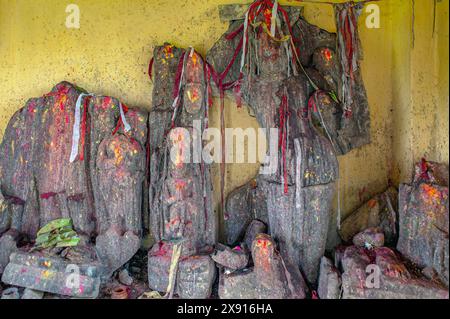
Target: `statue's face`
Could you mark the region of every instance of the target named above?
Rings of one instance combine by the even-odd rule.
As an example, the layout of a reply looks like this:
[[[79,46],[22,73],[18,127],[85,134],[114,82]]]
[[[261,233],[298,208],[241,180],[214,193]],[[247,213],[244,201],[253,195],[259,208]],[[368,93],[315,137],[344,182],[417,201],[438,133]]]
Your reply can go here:
[[[191,135],[191,131],[184,128],[175,128],[170,131],[168,138],[169,145],[170,149],[170,165],[169,163],[170,170],[174,176],[182,176],[186,168],[187,164],[189,164],[191,160],[190,151]]]
[[[189,83],[185,85],[184,94],[184,106],[187,112],[192,115],[197,115],[201,111],[203,102],[203,94],[202,85],[200,84]]]
[[[183,100],[186,111],[190,114],[194,115],[198,114],[201,110],[203,104],[204,78],[204,71],[203,62],[200,56],[194,52],[191,56],[189,51],[185,53],[188,54],[186,65],[186,84],[184,90],[184,98]]]
[[[339,69],[338,65],[338,61],[335,51],[327,47],[323,47],[316,50],[313,55],[313,62],[316,68],[332,88],[336,91],[337,87],[336,79],[338,78]]]
[[[140,151],[139,146],[135,143],[130,142],[125,136],[121,135],[116,135],[107,146],[106,154],[108,158],[113,159],[116,167],[127,166],[131,164],[134,157],[138,155]]]
[[[265,234],[258,234],[253,242],[252,247],[252,254],[254,261],[256,267],[262,271],[267,272],[271,271],[272,258],[273,258],[275,247],[274,243],[272,239],[269,235]]]
[[[260,60],[260,71],[259,69],[261,75],[272,75],[283,74],[286,70],[287,56],[283,45],[271,39],[269,35],[265,32],[260,32],[259,36],[258,45],[258,52]]]

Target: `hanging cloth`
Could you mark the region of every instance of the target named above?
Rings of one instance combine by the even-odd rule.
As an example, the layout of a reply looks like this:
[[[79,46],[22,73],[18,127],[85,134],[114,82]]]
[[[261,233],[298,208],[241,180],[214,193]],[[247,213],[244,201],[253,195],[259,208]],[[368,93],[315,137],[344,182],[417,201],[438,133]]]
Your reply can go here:
[[[78,155],[79,146],[80,140],[80,128],[82,119],[81,118],[81,105],[85,97],[93,97],[94,95],[90,93],[89,94],[81,93],[78,97],[76,102],[75,109],[75,118],[73,127],[72,138],[72,145],[70,157],[70,163],[73,163]],[[87,117],[83,116],[84,120],[83,123],[85,123],[86,118]],[[85,111],[87,107],[87,105],[86,104],[84,107]],[[85,124],[83,124],[83,128],[85,129]],[[83,135],[83,141],[84,139],[84,133]],[[85,130],[82,131],[85,132]],[[84,148],[83,145],[82,148]],[[79,159],[82,160],[82,158]]]
[[[347,118],[351,117],[353,110],[353,96],[355,92],[355,78],[354,73],[359,69],[359,62],[361,55],[359,41],[358,28],[357,21],[362,9],[362,4],[346,3],[334,5],[336,19],[337,35],[337,48],[339,55],[342,72],[340,85],[341,85],[340,99],[343,104],[344,116]]]

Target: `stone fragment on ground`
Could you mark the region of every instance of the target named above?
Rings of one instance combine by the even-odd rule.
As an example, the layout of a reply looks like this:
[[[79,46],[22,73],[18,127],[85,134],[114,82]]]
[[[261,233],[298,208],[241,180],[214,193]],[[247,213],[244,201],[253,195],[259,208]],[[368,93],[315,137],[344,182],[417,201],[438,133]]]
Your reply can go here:
[[[27,288],[28,289],[25,289],[21,299],[31,300],[36,299],[43,299],[44,295],[45,294],[41,291],[39,291]]]
[[[1,279],[6,284],[55,294],[80,298],[95,298],[99,295],[100,279],[100,275],[101,271],[99,265],[91,264],[78,265],[69,263],[60,258],[48,257],[35,253],[28,253],[20,252],[11,254],[9,265],[5,269]]]
[[[448,289],[423,277],[418,277],[409,272],[405,265],[398,256],[392,249],[385,247],[376,248],[369,250],[361,247],[353,246],[349,246],[346,250],[341,263],[343,268],[342,281],[343,299],[448,299],[449,295]]]
[[[319,279],[317,292],[320,299],[339,299],[341,290],[341,277],[339,272],[333,264],[331,260],[324,256],[321,261]]]
[[[130,286],[133,284],[133,279],[130,275],[128,271],[125,269],[124,269],[120,271],[118,275],[119,282],[123,284],[123,285]]]
[[[2,292],[1,299],[7,300],[5,299],[14,300],[20,299],[20,294],[18,288],[14,287],[12,287],[7,289]]]
[[[217,264],[233,271],[245,268],[249,261],[249,256],[248,252],[239,246],[237,246],[233,249],[221,244],[217,244],[215,253],[210,256]]]
[[[342,239],[346,242],[350,243],[353,237],[357,234],[371,227],[380,227],[384,234],[386,245],[391,246],[395,246],[398,238],[397,229],[398,218],[397,210],[398,212],[397,204],[398,192],[394,187],[390,187],[384,192],[375,196],[364,204],[359,208],[348,216],[342,223],[339,232]]]

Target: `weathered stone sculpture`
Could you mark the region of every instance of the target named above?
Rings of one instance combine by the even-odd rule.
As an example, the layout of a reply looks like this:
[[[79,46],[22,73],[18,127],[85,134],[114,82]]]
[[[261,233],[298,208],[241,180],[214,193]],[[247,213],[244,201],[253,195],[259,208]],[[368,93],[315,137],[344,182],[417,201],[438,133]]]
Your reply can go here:
[[[211,203],[212,189],[209,168],[201,158],[201,136],[207,122],[208,102],[208,83],[205,65],[201,56],[193,50],[184,51],[167,44],[155,49],[154,60],[155,75],[154,106],[150,115],[151,148],[150,191],[150,222],[153,235],[157,242],[149,252],[148,264],[149,286],[156,291],[167,291],[170,276],[175,275],[176,280],[174,292],[183,298],[207,298],[211,294],[212,284],[215,277],[215,265],[209,256],[216,242],[216,222]],[[173,252],[173,246],[180,243],[182,248],[176,274],[171,274],[169,270]],[[172,87],[176,93],[172,95]]]
[[[362,205],[342,221],[339,233],[342,239],[346,242],[351,242],[352,238],[358,233],[372,227],[378,227],[382,229],[384,233],[387,246],[395,247],[398,239],[398,191],[393,187],[389,187],[385,192],[378,194]]]
[[[113,270],[117,269],[133,256],[140,246],[140,237],[142,225],[142,215],[129,212],[141,212],[141,199],[145,162],[145,154],[138,142],[130,139],[124,135],[114,135],[103,140],[99,147],[97,159],[98,177],[101,192],[106,206],[108,230],[97,237],[96,242],[97,250],[103,260],[107,260],[109,268]]]
[[[260,3],[258,1],[251,5],[246,23],[241,28],[242,21],[232,21],[229,30],[208,53],[208,59],[224,82],[234,82],[235,91],[238,95],[240,87],[242,96],[263,128],[279,128],[278,160],[276,171],[260,175],[247,185],[235,191],[228,197],[226,205],[226,235],[230,245],[241,239],[246,228],[252,219],[260,219],[268,224],[269,232],[280,247],[280,252],[287,264],[300,266],[308,281],[313,284],[317,279],[319,264],[324,252],[332,199],[335,191],[335,182],[338,176],[338,165],[333,147],[329,140],[313,126],[310,96],[313,92],[318,93],[307,70],[304,74],[295,57],[300,53],[299,61],[306,67],[312,66],[313,55],[320,54],[324,49],[331,50],[335,47],[335,36],[310,25],[300,18],[293,9],[287,12],[281,8],[272,23],[276,23],[276,32],[272,34],[269,19],[272,15],[265,10],[253,11]],[[243,51],[244,66],[239,69],[239,59],[228,61],[248,38],[248,51]],[[303,34],[313,34],[317,37],[305,36],[298,51],[293,43]],[[326,74],[314,69],[316,77],[322,81]],[[339,69],[335,61],[330,61],[330,69]],[[265,12],[259,15],[254,12]]]
[[[320,299],[339,299],[341,294],[341,277],[339,271],[335,267],[331,261],[331,260],[326,257],[322,257],[320,267],[320,276],[319,276],[317,292]]]
[[[429,267],[433,269],[437,273],[440,280],[448,286],[449,282],[449,201],[448,166],[444,164],[440,164],[423,160],[422,163],[417,164],[412,185],[404,184],[400,185],[399,206],[399,214],[400,234],[397,248],[404,256],[412,261],[422,268]]]
[[[277,250],[275,241],[268,234],[258,234],[252,245],[252,255],[254,267],[229,273],[224,268],[220,275],[219,290],[219,295],[221,299],[301,299],[305,298],[305,289],[304,284],[299,273],[293,273],[292,269],[288,270],[282,258]]]
[[[104,275],[109,275],[132,257],[139,247],[141,233],[142,203],[142,185],[145,169],[145,148],[147,133],[147,114],[129,109],[113,98],[88,95],[82,90],[67,82],[62,82],[44,97],[28,101],[27,105],[13,116],[8,126],[1,146],[0,167],[0,184],[7,208],[0,219],[0,242],[9,241],[12,237],[17,242],[32,243],[38,230],[52,220],[63,218],[72,218],[74,228],[81,240],[77,247],[70,248],[71,253],[65,252],[65,256],[75,263],[88,260],[95,262],[95,253],[91,256],[96,238],[100,261],[105,269]],[[41,252],[49,256],[60,257],[61,250]],[[1,259],[2,267],[8,261]]]

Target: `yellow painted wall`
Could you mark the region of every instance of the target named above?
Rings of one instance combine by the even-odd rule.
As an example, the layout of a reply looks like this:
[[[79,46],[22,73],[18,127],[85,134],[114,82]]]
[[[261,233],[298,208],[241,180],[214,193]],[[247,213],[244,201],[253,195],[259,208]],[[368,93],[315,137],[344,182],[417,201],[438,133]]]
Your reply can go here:
[[[29,97],[39,96],[49,91],[53,85],[62,80],[70,81],[95,93],[119,97],[128,105],[150,109],[152,86],[146,74],[153,47],[167,41],[183,47],[192,46],[204,54],[228,27],[219,20],[217,5],[241,1],[234,0],[0,0],[0,139],[11,115],[24,104]],[[438,4],[437,35],[430,48],[426,35],[416,34],[416,50],[409,53],[411,7],[409,0],[383,0],[378,3],[381,10],[381,29],[369,29],[365,27],[365,12],[360,19],[360,33],[365,55],[362,70],[369,100],[372,125],[372,144],[353,151],[340,159],[341,180],[340,184],[342,207],[344,215],[358,207],[361,201],[384,189],[391,177],[397,182],[420,152],[422,146],[438,160],[448,160],[448,154],[441,150],[441,145],[448,145],[448,71],[443,71],[444,66],[448,67],[448,0]],[[427,116],[441,129],[423,134],[413,133],[416,127],[425,128],[418,113],[421,104],[427,109],[428,86],[419,81],[427,70],[420,62],[420,53],[426,50],[425,60],[441,61],[433,64],[431,78],[436,87],[433,91],[434,103]],[[333,11],[330,5],[305,4],[305,16],[307,20],[330,31],[335,31]],[[235,164],[227,166],[226,192],[244,183],[257,172],[258,165]],[[232,101],[227,101],[226,127],[257,127],[256,121],[247,115],[245,108],[237,109]],[[81,29],[70,29],[65,28],[65,8],[70,3],[77,3],[81,10]],[[425,7],[416,10],[416,33],[420,26],[429,23],[430,16]],[[211,117],[212,125],[218,124],[218,103],[215,104]],[[422,6],[422,2],[433,2],[433,0],[416,0],[416,6]],[[434,114],[436,110],[444,112],[442,118]],[[217,168],[214,180],[218,186]],[[417,139],[421,145],[412,146]],[[281,3],[296,4],[287,0]],[[412,111],[408,116],[402,111]]]
[[[449,101],[449,56],[448,52],[449,40],[449,28],[448,21],[449,1],[418,0],[414,1],[401,0],[397,3],[393,15],[396,27],[393,44],[393,98],[394,120],[393,145],[393,159],[394,163],[392,176],[395,183],[408,182],[412,179],[413,165],[423,157],[430,160],[448,163]]]

